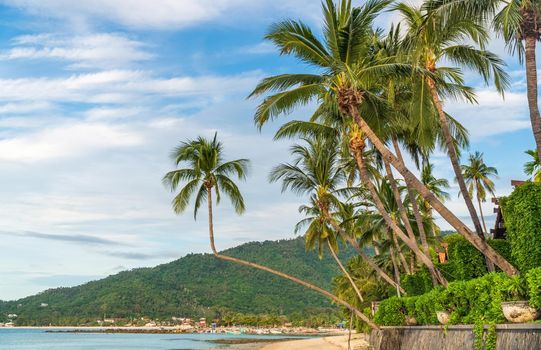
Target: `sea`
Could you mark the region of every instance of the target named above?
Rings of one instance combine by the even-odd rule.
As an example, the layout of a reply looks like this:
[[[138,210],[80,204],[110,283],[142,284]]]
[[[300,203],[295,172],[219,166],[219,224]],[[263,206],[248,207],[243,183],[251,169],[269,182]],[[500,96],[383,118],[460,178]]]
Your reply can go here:
[[[146,350],[187,350],[206,349],[220,346],[208,341],[215,339],[262,338],[284,338],[284,336],[264,335],[240,335],[218,334],[130,334],[108,333],[72,333],[48,332],[44,329],[0,328],[0,350],[127,350],[133,350],[137,349]]]

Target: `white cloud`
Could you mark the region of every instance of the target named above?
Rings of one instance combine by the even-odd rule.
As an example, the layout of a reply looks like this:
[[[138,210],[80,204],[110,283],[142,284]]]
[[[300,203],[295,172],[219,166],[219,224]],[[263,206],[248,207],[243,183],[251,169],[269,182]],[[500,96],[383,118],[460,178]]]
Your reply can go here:
[[[33,133],[27,134],[9,139],[0,140],[0,161],[23,162],[33,162],[42,160],[62,158],[74,156],[93,151],[117,147],[123,147],[137,145],[144,141],[141,136],[123,127],[94,123],[78,123],[62,126],[57,126]]]
[[[185,76],[169,78],[159,78],[146,71],[137,70],[108,70],[95,73],[75,74],[65,78],[38,78],[0,79],[0,101],[47,101],[70,102],[99,103],[130,103],[154,95],[159,95],[163,97],[179,97],[204,96],[214,99],[234,92],[247,91],[254,86],[261,76],[261,72],[252,72],[229,76]]]
[[[501,134],[508,133],[531,127],[528,112],[527,102],[525,93],[507,92],[504,99],[495,90],[482,89],[477,91],[477,95],[478,105],[473,105],[460,102],[449,102],[445,107],[447,112],[457,119],[469,130],[471,138],[477,140]]]
[[[107,68],[124,67],[130,63],[148,60],[152,58],[152,54],[144,50],[145,45],[139,41],[134,40],[118,33],[98,33],[94,34],[72,36],[47,34],[26,35],[13,38],[14,45],[11,49],[0,52],[0,59],[5,60],[28,59],[59,59],[71,62],[71,67],[94,67]]]
[[[104,21],[116,23],[130,28],[171,29],[179,29],[214,20],[232,23],[240,21],[244,22],[265,19],[275,14],[298,15],[308,16],[312,20],[315,16],[319,21],[320,3],[316,1],[306,0],[298,0],[294,2],[287,0],[263,0],[259,1],[237,0],[152,0],[81,0],[77,1],[67,0],[1,0],[5,4],[21,8],[36,16],[60,18],[84,27],[91,21]]]

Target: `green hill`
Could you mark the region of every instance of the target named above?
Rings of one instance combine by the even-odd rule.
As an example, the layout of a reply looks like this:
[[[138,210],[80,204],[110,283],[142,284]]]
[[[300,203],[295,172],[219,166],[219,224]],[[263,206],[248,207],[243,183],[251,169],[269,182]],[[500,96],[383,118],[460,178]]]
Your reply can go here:
[[[189,317],[213,317],[217,314],[232,313],[254,314],[293,315],[302,316],[330,311],[335,308],[328,300],[316,293],[264,272],[220,260],[209,254],[190,254],[180,259],[152,268],[143,268],[122,272],[97,281],[93,281],[76,287],[50,289],[36,295],[9,302],[0,302],[0,321],[9,313],[17,313],[17,325],[55,325],[78,324],[103,317],[128,318],[147,316],[152,318]],[[339,272],[330,256],[320,260],[315,252],[305,252],[303,237],[291,240],[252,242],[224,251],[225,254],[267,265],[305,279],[330,290],[333,277]],[[343,252],[343,259],[349,258],[350,252]]]

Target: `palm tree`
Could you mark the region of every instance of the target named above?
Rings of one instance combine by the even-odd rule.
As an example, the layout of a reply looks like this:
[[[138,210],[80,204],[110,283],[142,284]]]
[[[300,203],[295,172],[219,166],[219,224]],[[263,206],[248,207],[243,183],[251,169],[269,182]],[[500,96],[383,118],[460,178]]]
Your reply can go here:
[[[537,152],[541,154],[541,118],[538,105],[538,97],[536,55],[536,44],[541,38],[540,32],[541,24],[541,1],[536,0],[432,0],[426,3],[427,9],[451,17],[465,17],[478,20],[482,26],[487,18],[493,17],[492,26],[504,39],[511,54],[517,54],[520,62],[524,62],[526,67],[527,95],[531,121]]]
[[[462,77],[458,67],[440,67],[442,61],[448,62],[477,71],[488,82],[493,76],[496,87],[502,92],[508,86],[508,76],[503,70],[503,61],[489,51],[478,49],[471,45],[465,43],[468,39],[482,46],[486,41],[487,35],[485,30],[474,21],[463,16],[451,17],[442,16],[437,12],[424,12],[420,9],[401,3],[395,7],[407,22],[409,31],[405,40],[413,63],[417,64],[458,87],[450,97],[460,97],[473,100],[471,90],[463,85]],[[460,170],[459,157],[450,132],[448,117],[444,111],[443,106],[442,96],[449,95],[449,91],[442,90],[436,80],[429,76],[419,80],[420,92],[428,91],[430,95],[423,93],[418,94],[419,104],[423,104],[425,98],[430,98],[436,108],[445,138],[447,151],[461,192],[463,196],[471,218],[478,235],[484,240],[483,230],[473,203],[467,195],[467,189]]]
[[[509,275],[519,272],[484,241],[472,233],[463,222],[438,200],[419,180],[386,146],[380,137],[385,129],[385,124],[383,102],[378,93],[381,89],[381,82],[408,77],[416,70],[409,65],[395,61],[391,58],[378,58],[373,51],[374,33],[372,29],[373,20],[392,0],[372,0],[357,8],[352,8],[349,0],[342,0],[337,9],[332,0],[326,0],[324,6],[324,41],[320,40],[305,23],[297,21],[287,20],[274,25],[266,37],[278,47],[282,54],[292,54],[300,60],[318,68],[318,74],[303,73],[297,74],[284,74],[267,78],[261,81],[250,96],[254,97],[270,92],[257,109],[254,120],[259,128],[267,122],[315,99],[320,103],[313,117],[312,122],[325,115],[336,116],[343,122],[340,136],[349,138],[349,145],[360,171],[363,165],[362,154],[366,138],[372,143],[385,160],[390,162],[406,181],[431,204],[434,209],[471,243]],[[427,267],[434,267],[432,262],[404,232],[393,222],[380,203],[376,203],[386,222]],[[377,199],[374,187],[361,170],[362,179],[373,197]],[[449,91],[456,91],[456,87],[433,76],[442,88],[446,86]]]
[[[321,213],[316,195],[312,195],[310,198],[310,205],[302,205],[298,211],[308,216],[295,225],[295,233],[300,232],[304,226],[307,226],[305,233],[306,250],[310,250],[318,248],[320,258],[322,257],[325,246],[327,247],[331,255],[339,267],[342,273],[347,279],[351,285],[360,301],[364,303],[364,299],[356,283],[346,268],[345,268],[337,254],[339,247],[339,243],[337,239],[336,234],[325,218],[324,214]]]
[[[533,150],[529,150],[525,152],[525,153],[531,156],[532,160],[525,163],[524,166],[524,170],[526,174],[532,176],[530,180],[537,183],[541,183],[541,164],[538,151]]]
[[[189,167],[174,170],[167,173],[163,179],[163,184],[173,191],[179,190],[172,202],[173,210],[178,214],[184,213],[195,192],[194,220],[196,218],[199,209],[205,199],[207,200],[209,233],[210,244],[214,256],[222,260],[236,263],[268,272],[296,283],[324,295],[338,304],[347,308],[374,329],[379,329],[376,325],[358,309],[329,292],[312,284],[290,275],[265,266],[228,256],[219,253],[216,248],[214,238],[213,215],[213,191],[216,195],[216,203],[220,202],[222,193],[228,196],[235,210],[239,214],[243,213],[245,209],[244,199],[238,187],[230,176],[235,176],[241,180],[245,179],[249,162],[246,158],[223,162],[223,147],[216,134],[211,141],[202,137],[184,142],[174,149],[171,156],[176,166],[185,164]]]
[[[280,164],[272,170],[269,178],[271,182],[282,180],[282,191],[290,189],[298,194],[309,194],[312,206],[301,206],[300,211],[311,215],[297,225],[296,232],[304,225],[309,225],[305,237],[309,248],[313,248],[318,241],[321,255],[323,244],[327,244],[330,252],[346,277],[354,284],[346,269],[342,265],[336,254],[337,241],[334,235],[339,234],[343,240],[352,244],[363,258],[370,264],[376,265],[371,260],[360,248],[352,236],[341,228],[332,214],[333,210],[342,206],[338,196],[349,191],[341,188],[345,180],[345,175],[339,152],[335,140],[319,136],[311,139],[304,139],[306,146],[294,145],[291,152],[295,157],[293,164]],[[380,269],[376,269],[377,273],[387,281],[392,279]],[[362,300],[360,291],[357,296]]]
[[[388,78],[395,78],[408,72],[407,68],[400,64],[394,63],[387,59],[378,59],[372,55],[370,45],[373,41],[372,20],[390,1],[377,0],[369,1],[363,7],[352,9],[349,1],[342,1],[341,8],[337,11],[332,1],[328,0],[324,10],[328,26],[326,31],[333,30],[325,37],[331,41],[327,46],[343,52],[327,52],[324,46],[315,37],[307,26],[300,22],[286,21],[276,24],[266,38],[272,40],[285,52],[293,52],[303,59],[328,70],[329,74],[318,75],[310,74],[283,75],[264,79],[256,88],[251,96],[258,95],[266,91],[283,90],[265,99],[256,112],[256,123],[260,126],[277,115],[290,110],[297,105],[308,102],[312,97],[319,96],[320,100],[329,103],[323,103],[319,113],[326,114],[332,111],[339,113],[345,108],[338,109],[343,98],[343,90],[349,83],[352,65],[356,65],[354,75],[362,77],[357,81],[367,85],[363,89],[365,102],[360,107],[374,117],[373,121],[377,123],[377,113],[382,111],[380,98],[371,89],[377,89],[377,80]],[[350,119],[343,121],[344,130],[349,138],[349,148],[354,154],[363,181],[374,198],[379,211],[385,209],[378,202],[376,190],[360,168],[366,163],[359,161],[364,145],[356,141],[357,128]],[[381,212],[387,224],[408,246],[431,271],[435,269],[434,262],[419,249],[417,242],[408,237],[385,212]],[[304,39],[299,39],[299,35],[304,35],[306,39],[312,41],[306,53],[306,43]],[[348,34],[350,38],[344,38],[342,34]],[[334,116],[341,116],[341,114],[329,113]],[[440,273],[442,283],[446,283]]]
[[[498,175],[497,169],[486,165],[483,159],[483,153],[475,152],[474,154],[470,154],[469,159],[469,163],[461,166],[462,172],[468,187],[468,194],[472,199],[474,190],[475,192],[485,232],[487,232],[485,221],[483,214],[481,203],[486,201],[486,196],[487,192],[494,196],[495,187],[493,181],[489,178]]]
[[[426,162],[423,167],[421,173],[421,180],[426,187],[433,193],[442,201],[450,199],[450,194],[444,190],[450,187],[447,179],[443,178],[436,178],[433,174],[434,165],[428,162]],[[436,236],[436,226],[433,219],[432,208],[429,203],[422,198],[417,198],[423,205],[425,212],[425,214],[429,222],[433,236]]]

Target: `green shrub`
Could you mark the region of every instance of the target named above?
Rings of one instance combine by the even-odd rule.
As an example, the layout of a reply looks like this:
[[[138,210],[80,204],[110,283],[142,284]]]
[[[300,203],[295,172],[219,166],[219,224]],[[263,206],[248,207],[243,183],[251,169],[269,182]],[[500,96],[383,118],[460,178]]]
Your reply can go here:
[[[506,228],[506,232],[511,248],[511,254],[515,263],[519,270],[525,273],[530,269],[541,266],[541,184],[531,183],[527,183],[516,188],[510,196],[501,201]]]
[[[460,234],[447,236],[445,240],[448,244],[448,262],[449,268],[447,272],[451,275],[451,280],[467,280],[484,275],[487,271],[484,256]]]
[[[535,268],[528,271],[526,276],[528,288],[528,292],[530,300],[530,305],[535,308],[541,309],[541,268]]]
[[[401,284],[405,291],[408,296],[412,296],[419,295],[423,294],[431,290],[433,286],[429,271],[425,267],[416,273],[402,277],[402,282]]]
[[[509,241],[504,239],[489,239],[491,240],[487,240],[487,243],[495,250],[501,255],[509,262],[514,265],[515,263],[512,256],[511,251],[511,246]]]
[[[385,300],[381,303],[375,318],[376,323],[388,326],[405,325],[405,315],[415,317],[419,325],[438,324],[436,311],[446,310],[450,312],[450,324],[471,324],[477,322],[501,322],[505,321],[501,308],[501,302],[508,299],[509,286],[519,282],[524,284],[523,278],[511,278],[502,273],[489,273],[482,277],[466,281],[459,281],[451,282],[446,289],[438,287],[425,294],[414,297],[399,298],[395,297]],[[538,271],[532,279],[540,278],[536,283],[541,283],[541,271]],[[536,284],[537,295],[541,298],[540,284]]]
[[[379,305],[378,310],[375,316],[374,320],[377,324],[381,325],[390,326],[400,326],[405,325],[405,306],[403,302],[404,298],[392,297],[382,301]]]
[[[436,315],[436,311],[444,309],[439,300],[441,297],[441,286],[427,293],[416,297],[415,308],[415,315],[409,315],[415,317],[419,325],[437,324],[438,322]]]

